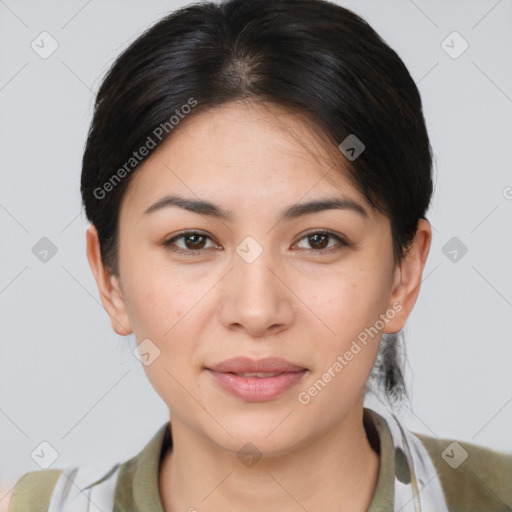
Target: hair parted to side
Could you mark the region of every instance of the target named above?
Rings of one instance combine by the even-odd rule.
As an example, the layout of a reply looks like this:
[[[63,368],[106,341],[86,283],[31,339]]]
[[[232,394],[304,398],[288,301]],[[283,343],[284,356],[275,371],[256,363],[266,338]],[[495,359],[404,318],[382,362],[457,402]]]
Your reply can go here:
[[[87,217],[97,228],[104,263],[114,273],[118,272],[117,236],[120,204],[133,174],[152,152],[134,159],[134,151],[143,147],[157,147],[173,134],[171,116],[181,119],[232,101],[250,99],[272,103],[304,115],[322,132],[335,148],[352,133],[365,144],[365,150],[352,162],[339,150],[340,172],[349,172],[349,178],[373,206],[390,218],[395,261],[398,265],[413,242],[419,218],[424,218],[432,196],[432,153],[425,123],[419,91],[402,60],[364,20],[350,10],[324,0],[228,0],[217,4],[212,2],[196,3],[173,12],[156,23],[135,40],[115,61],[100,84],[83,158],[81,193]],[[379,382],[390,401],[402,398],[406,392],[399,356],[399,336],[383,334],[378,360],[372,375]]]

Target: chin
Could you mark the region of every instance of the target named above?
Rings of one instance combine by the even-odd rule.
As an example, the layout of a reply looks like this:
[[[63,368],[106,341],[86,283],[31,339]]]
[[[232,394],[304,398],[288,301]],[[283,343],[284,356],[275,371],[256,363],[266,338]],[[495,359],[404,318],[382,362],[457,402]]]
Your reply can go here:
[[[253,449],[271,457],[275,457],[288,454],[307,440],[309,432],[307,423],[303,421],[298,422],[297,418],[293,418],[294,414],[290,414],[291,407],[284,408],[265,413],[262,409],[256,409],[249,414],[238,411],[223,416],[222,426],[230,433],[228,435],[224,429],[217,429],[210,434],[211,439],[220,446],[232,452],[238,453],[244,446],[249,445],[246,449]]]

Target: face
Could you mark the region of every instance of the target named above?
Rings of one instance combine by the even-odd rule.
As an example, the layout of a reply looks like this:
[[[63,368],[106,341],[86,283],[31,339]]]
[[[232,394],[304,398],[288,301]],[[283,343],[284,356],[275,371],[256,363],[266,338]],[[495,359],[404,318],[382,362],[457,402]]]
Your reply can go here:
[[[107,305],[108,312],[126,327],[117,331],[123,334],[133,331],[151,364],[143,366],[152,385],[170,409],[173,423],[221,447],[235,451],[249,441],[266,453],[285,453],[331,432],[361,408],[365,385],[377,355],[381,333],[400,330],[411,307],[406,303],[402,272],[394,265],[389,218],[372,209],[344,173],[345,158],[340,152],[336,161],[304,120],[274,106],[251,103],[232,103],[186,118],[167,141],[155,151],[133,177],[121,204],[119,227],[119,275],[111,278],[116,298]]]

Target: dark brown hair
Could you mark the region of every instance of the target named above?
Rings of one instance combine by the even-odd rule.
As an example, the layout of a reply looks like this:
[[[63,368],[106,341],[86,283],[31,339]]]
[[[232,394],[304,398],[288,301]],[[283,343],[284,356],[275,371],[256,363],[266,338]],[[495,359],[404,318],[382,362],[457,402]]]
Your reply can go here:
[[[390,218],[395,260],[399,264],[413,241],[419,218],[425,218],[432,194],[432,156],[418,89],[401,59],[363,19],[348,9],[323,0],[229,0],[221,3],[197,3],[178,10],[160,20],[134,41],[115,61],[105,77],[97,94],[94,113],[83,158],[81,189],[86,216],[97,227],[104,262],[113,272],[117,272],[117,247],[118,217],[121,201],[134,172],[147,157],[138,152],[139,148],[158,146],[170,136],[176,120],[231,101],[252,98],[273,103],[304,114],[337,146],[353,136],[364,145],[364,151],[355,159],[350,158],[354,152],[338,151],[340,164],[349,169],[350,178],[371,204]],[[405,390],[401,368],[397,361],[397,337],[384,335],[380,358],[376,367],[387,394],[399,397]]]

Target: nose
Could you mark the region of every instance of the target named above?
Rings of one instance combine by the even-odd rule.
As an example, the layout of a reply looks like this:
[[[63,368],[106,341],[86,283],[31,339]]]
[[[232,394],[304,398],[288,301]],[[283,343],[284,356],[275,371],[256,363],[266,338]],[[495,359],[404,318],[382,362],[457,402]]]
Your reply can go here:
[[[263,337],[278,333],[290,327],[294,321],[293,295],[277,265],[271,261],[264,250],[263,252],[255,261],[249,262],[235,254],[234,267],[222,281],[221,302],[218,309],[222,325],[231,330],[244,331],[252,337]]]

